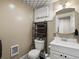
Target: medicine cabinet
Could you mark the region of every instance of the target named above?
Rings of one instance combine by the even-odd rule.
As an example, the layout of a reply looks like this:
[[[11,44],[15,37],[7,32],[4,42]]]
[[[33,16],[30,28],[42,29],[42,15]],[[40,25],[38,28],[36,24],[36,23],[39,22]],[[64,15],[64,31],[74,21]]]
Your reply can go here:
[[[78,17],[77,13],[76,13],[74,8],[66,8],[57,12],[56,13],[56,31],[57,33],[66,34],[74,33],[76,28],[78,27],[75,25],[79,24],[77,22],[77,15]]]

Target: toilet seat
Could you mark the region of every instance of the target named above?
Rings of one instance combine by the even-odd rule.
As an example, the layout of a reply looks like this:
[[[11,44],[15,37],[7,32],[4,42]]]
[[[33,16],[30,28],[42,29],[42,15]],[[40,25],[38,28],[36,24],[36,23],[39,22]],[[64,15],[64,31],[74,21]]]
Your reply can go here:
[[[34,49],[32,50],[28,53],[28,55],[29,59],[37,59],[39,57],[40,51],[41,50]]]

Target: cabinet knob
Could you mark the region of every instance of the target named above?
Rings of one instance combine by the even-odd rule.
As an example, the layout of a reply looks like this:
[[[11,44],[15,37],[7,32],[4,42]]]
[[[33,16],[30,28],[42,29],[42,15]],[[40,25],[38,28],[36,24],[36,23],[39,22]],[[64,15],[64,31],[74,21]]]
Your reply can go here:
[[[67,56],[64,57],[67,58]]]
[[[64,55],[59,55],[62,56]]]

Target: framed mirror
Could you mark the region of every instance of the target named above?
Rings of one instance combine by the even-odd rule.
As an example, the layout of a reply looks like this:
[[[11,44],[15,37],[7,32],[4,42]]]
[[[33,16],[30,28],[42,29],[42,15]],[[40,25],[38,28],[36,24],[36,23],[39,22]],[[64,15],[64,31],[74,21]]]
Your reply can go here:
[[[68,8],[67,9],[63,9],[63,10],[59,11],[56,13],[56,31],[57,33],[61,33],[61,34],[70,34],[70,33],[74,33],[75,32],[75,20],[76,20],[76,17],[75,17],[75,10],[74,9],[73,10]],[[64,11],[63,11],[64,10]],[[71,11],[70,11],[71,10]]]

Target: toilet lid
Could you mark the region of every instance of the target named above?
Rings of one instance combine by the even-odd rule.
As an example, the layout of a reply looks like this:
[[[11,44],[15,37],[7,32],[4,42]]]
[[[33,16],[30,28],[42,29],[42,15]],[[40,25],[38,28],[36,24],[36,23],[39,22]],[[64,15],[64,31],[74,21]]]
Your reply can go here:
[[[40,50],[34,49],[32,50],[28,53],[29,57],[33,57],[37,58],[39,56],[40,52]]]

